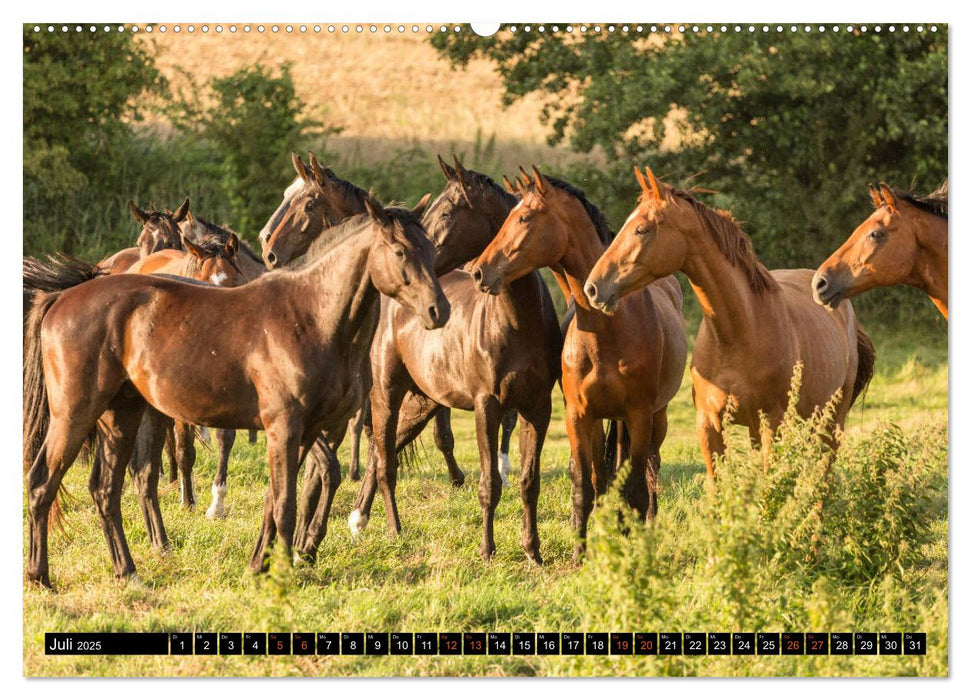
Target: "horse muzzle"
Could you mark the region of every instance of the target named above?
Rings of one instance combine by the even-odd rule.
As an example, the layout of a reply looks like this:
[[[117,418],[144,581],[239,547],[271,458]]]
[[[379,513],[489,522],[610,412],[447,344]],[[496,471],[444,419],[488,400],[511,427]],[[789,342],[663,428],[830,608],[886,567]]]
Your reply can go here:
[[[830,309],[835,309],[843,299],[844,285],[838,280],[837,276],[827,271],[823,272],[817,271],[812,280],[811,284],[813,297],[815,302]]]
[[[616,311],[619,299],[616,285],[610,283],[603,280],[599,285],[589,281],[584,286],[584,293],[589,303],[598,310],[607,315],[613,315]]]

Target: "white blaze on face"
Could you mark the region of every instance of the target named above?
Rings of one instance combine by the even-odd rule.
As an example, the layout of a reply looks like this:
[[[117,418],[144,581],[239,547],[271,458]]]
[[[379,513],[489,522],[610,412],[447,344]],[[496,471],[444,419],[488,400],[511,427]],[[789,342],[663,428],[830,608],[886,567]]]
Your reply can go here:
[[[288,203],[302,188],[305,183],[303,179],[297,176],[292,183],[288,186],[284,192],[283,199],[281,203],[271,216],[267,223],[260,232],[258,237],[261,242],[265,244],[272,232],[269,224],[275,220],[280,212]]]
[[[635,209],[629,216],[620,230],[623,231],[627,226],[629,224],[637,217],[639,209]]]
[[[228,279],[228,275],[225,271],[220,271],[210,276],[210,280],[214,285],[218,286],[222,286]]]

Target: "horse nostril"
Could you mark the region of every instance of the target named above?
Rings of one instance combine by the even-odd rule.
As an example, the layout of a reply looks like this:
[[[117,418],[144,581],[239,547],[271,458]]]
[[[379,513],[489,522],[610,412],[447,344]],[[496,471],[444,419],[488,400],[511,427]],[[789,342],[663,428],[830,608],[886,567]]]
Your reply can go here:
[[[437,322],[439,318],[439,313],[436,305],[431,305],[428,309],[428,316],[433,322]]]
[[[277,257],[276,257],[275,253],[271,252],[269,254],[268,252],[266,259],[267,259],[267,263],[271,265],[275,265],[277,261]]]
[[[596,286],[592,283],[587,283],[584,288],[584,291],[589,300],[594,300],[597,296],[597,290]]]
[[[815,287],[817,292],[821,292],[825,290],[828,285],[828,280],[823,276],[819,276],[816,281]]]
[[[483,276],[481,269],[477,267],[473,271],[473,279],[477,284],[481,284]]]

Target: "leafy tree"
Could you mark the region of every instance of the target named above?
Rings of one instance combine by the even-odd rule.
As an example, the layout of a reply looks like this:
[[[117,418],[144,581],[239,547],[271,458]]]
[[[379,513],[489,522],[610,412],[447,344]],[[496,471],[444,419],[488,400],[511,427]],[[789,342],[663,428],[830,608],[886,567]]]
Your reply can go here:
[[[136,42],[131,32],[33,32],[33,25],[23,25],[23,125],[25,224],[25,239],[44,239],[44,246],[72,250],[82,232],[69,218],[57,222],[42,213],[69,209],[90,189],[107,189],[117,182],[117,171],[113,166],[116,154],[130,140],[132,124],[140,119],[138,97],[165,92],[165,82],[154,65],[152,53],[146,45]]]
[[[817,266],[869,211],[866,182],[883,180],[922,194],[936,188],[947,174],[947,27],[935,32],[873,31],[803,31],[734,31],[647,36],[635,33],[554,33],[533,27],[531,33],[504,30],[486,39],[469,32],[435,34],[431,42],[459,67],[477,56],[493,60],[503,80],[507,103],[534,92],[546,97],[543,118],[551,127],[549,140],[585,152],[599,148],[607,157],[606,173],[586,166],[573,174],[618,223],[626,217],[637,195],[632,165],[648,165],[670,182],[715,189],[721,194],[704,198],[714,205],[730,207],[753,236],[758,252],[771,265]]]
[[[293,174],[289,155],[310,131],[319,131],[320,123],[300,117],[305,104],[297,96],[288,64],[282,64],[279,76],[263,65],[257,64],[227,76],[212,79],[207,86],[209,91],[193,89],[194,97],[177,103],[173,115],[177,124],[205,140],[218,160],[222,194],[229,205],[233,226],[243,232],[257,233],[279,202],[281,194],[280,183]]]

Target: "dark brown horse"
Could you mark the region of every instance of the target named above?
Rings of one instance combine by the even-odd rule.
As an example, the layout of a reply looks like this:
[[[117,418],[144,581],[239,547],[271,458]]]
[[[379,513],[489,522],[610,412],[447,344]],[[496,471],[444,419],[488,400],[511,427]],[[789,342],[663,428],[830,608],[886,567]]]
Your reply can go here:
[[[794,369],[801,363],[803,376],[796,410],[805,418],[839,394],[834,416],[835,426],[841,430],[851,405],[864,390],[873,373],[874,355],[872,343],[860,327],[848,301],[830,312],[813,303],[810,286],[811,270],[767,270],[753,251],[751,241],[728,214],[710,209],[689,194],[658,181],[648,169],[646,175],[635,171],[642,190],[641,198],[620,232],[589,274],[585,290],[590,304],[611,314],[632,294],[679,270],[686,274],[698,298],[704,315],[693,350],[691,369],[698,436],[709,476],[715,478],[715,458],[724,452],[723,421],[727,406],[735,404],[734,423],[748,427],[753,443],[767,449],[772,435],[762,433],[763,416],[770,434],[779,425],[787,408]]]
[[[273,268],[289,265],[306,253],[310,247],[330,226],[362,211],[368,193],[354,184],[340,178],[331,170],[322,166],[314,154],[310,153],[309,166],[297,155],[292,153],[292,160],[297,177],[286,190],[282,201],[260,234],[264,259],[268,267]],[[462,486],[465,477],[454,456],[454,438],[451,430],[449,410],[436,411],[434,438],[437,447],[444,457],[452,485]],[[362,431],[370,432],[370,407],[367,400],[351,424],[351,457],[348,472],[350,480],[359,480],[359,449]],[[508,469],[508,453],[509,437],[516,417],[512,416],[513,424],[504,423],[502,464]],[[436,273],[441,274],[442,270],[436,268]]]
[[[620,420],[628,436],[632,470],[624,488],[626,500],[643,516],[652,517],[656,511],[656,480],[660,465],[660,449],[667,431],[667,406],[681,384],[687,355],[680,286],[669,276],[621,304],[615,315],[608,316],[589,304],[582,288],[590,271],[613,237],[604,217],[579,190],[560,180],[545,177],[535,167],[532,178],[524,171],[516,189],[523,198],[509,214],[495,238],[473,264],[473,276],[480,291],[493,295],[501,294],[505,287],[540,267],[549,267],[575,300],[576,314],[565,335],[562,357],[562,383],[566,406],[566,420],[571,449],[571,470],[573,481],[573,523],[579,535],[574,554],[578,560],[583,552],[589,515],[598,496],[604,493],[613,475],[604,442],[602,420]]]
[[[842,301],[872,288],[905,284],[923,290],[947,320],[948,314],[948,203],[947,180],[938,190],[922,198],[881,183],[880,189],[868,186],[875,211],[856,228],[848,240],[820,266],[813,277],[812,288],[816,302],[835,309]]]
[[[441,276],[441,284],[452,305],[452,322],[440,331],[428,332],[413,311],[393,301],[383,301],[379,327],[372,350],[373,386],[371,392],[373,434],[367,474],[349,521],[353,532],[365,527],[375,493],[379,486],[384,498],[389,528],[396,534],[401,529],[395,498],[398,452],[408,445],[442,406],[474,411],[481,469],[478,495],[484,524],[480,555],[489,560],[495,551],[493,520],[502,489],[498,445],[500,421],[512,409],[520,416],[521,494],[524,505],[523,546],[530,560],[541,564],[536,510],[540,486],[540,457],[551,414],[551,393],[559,375],[559,360],[562,338],[550,294],[538,273],[527,274],[494,296],[479,295],[469,272],[457,270]],[[498,230],[517,200],[484,175],[439,161],[449,184],[426,212],[422,221],[436,247],[438,271],[460,265],[479,255]]]
[[[173,212],[157,210],[146,211],[139,208],[133,201],[129,201],[129,208],[136,222],[141,225],[142,229],[137,238],[136,245],[142,258],[160,250],[169,249],[179,250],[183,248],[179,224],[186,216],[189,210],[189,197]]]
[[[291,557],[296,515],[296,487],[298,468],[320,432],[342,433],[365,392],[369,350],[378,321],[380,293],[409,306],[429,329],[445,325],[450,308],[433,273],[433,252],[419,221],[421,209],[384,208],[369,200],[367,214],[350,219],[335,230],[333,250],[301,270],[268,275],[248,285],[226,289],[143,275],[117,275],[98,278],[60,293],[38,295],[28,320],[25,360],[25,470],[27,474],[29,525],[28,579],[49,584],[47,541],[49,514],[66,470],[72,465],[87,434],[98,429],[102,464],[90,481],[117,576],[127,577],[135,572],[123,531],[120,504],[124,473],[145,404],[186,423],[224,428],[265,429],[268,446],[269,485],[262,528],[250,564],[255,571],[267,567],[267,549],[279,534],[287,557]],[[328,485],[327,502],[340,479],[339,470]]]

